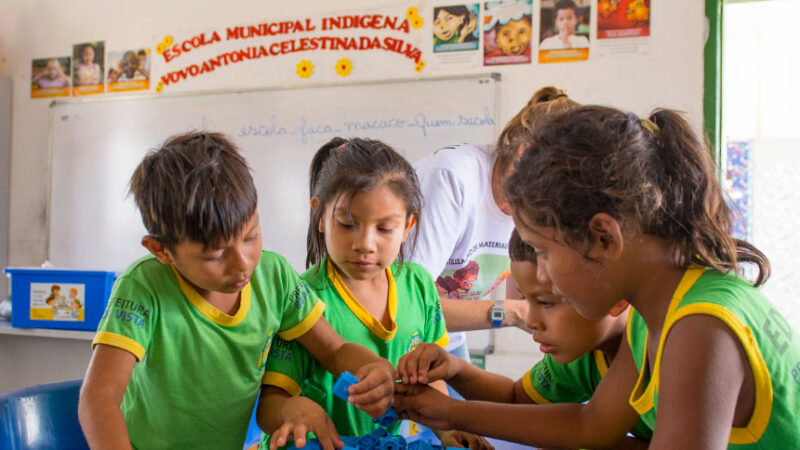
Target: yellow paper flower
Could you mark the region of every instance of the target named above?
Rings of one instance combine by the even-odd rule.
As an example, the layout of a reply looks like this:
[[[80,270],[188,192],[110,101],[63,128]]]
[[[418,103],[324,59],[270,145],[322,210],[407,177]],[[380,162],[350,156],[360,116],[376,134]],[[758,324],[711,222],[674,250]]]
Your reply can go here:
[[[301,60],[296,67],[296,71],[297,75],[301,78],[308,78],[312,74],[313,70],[313,64],[308,60]]]
[[[164,37],[163,42],[165,47],[167,47],[171,46],[173,42],[173,38],[172,35],[168,35]]]
[[[158,43],[155,50],[158,55],[162,55],[165,49],[165,47],[163,43]]]
[[[352,64],[350,60],[346,58],[343,58],[336,62],[336,70],[337,74],[343,77],[348,76],[352,69]]]
[[[159,81],[156,87],[156,91],[160,93],[163,89],[163,81]]]
[[[411,24],[412,28],[417,29],[421,28],[423,25],[424,21],[421,17],[417,16],[418,17],[415,17],[411,20]]]
[[[416,64],[415,69],[416,72],[420,72],[424,69],[425,65],[425,61],[423,60],[421,60]]]
[[[413,7],[409,7],[406,12],[406,17],[409,19],[413,19],[413,18],[418,16],[418,12],[417,8],[412,6]]]

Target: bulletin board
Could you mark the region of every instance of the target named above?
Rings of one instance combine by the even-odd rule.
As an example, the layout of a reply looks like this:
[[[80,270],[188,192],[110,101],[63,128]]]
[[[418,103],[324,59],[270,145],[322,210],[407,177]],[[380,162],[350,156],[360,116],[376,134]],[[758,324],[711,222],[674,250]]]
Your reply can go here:
[[[54,266],[81,269],[121,270],[146,252],[139,242],[146,232],[132,198],[126,195],[132,171],[147,153],[175,134],[195,130],[221,131],[237,144],[250,164],[257,188],[264,248],[284,255],[296,270],[303,270],[308,214],[308,168],[315,150],[334,136],[380,138],[413,162],[441,147],[460,143],[491,144],[503,125],[498,123],[500,78],[496,73],[470,76],[261,90],[222,92],[108,100],[75,100],[54,102],[50,109],[51,181],[49,201],[48,258]]]

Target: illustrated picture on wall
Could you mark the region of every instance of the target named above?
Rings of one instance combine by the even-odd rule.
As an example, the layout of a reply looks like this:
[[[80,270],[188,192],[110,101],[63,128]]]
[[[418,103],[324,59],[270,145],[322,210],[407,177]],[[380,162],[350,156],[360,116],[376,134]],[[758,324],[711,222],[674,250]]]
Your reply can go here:
[[[589,37],[591,22],[590,0],[541,0],[539,63],[580,61],[587,59],[589,54]]]
[[[514,1],[491,1],[485,3],[484,34],[484,65],[531,63],[531,52],[530,45],[532,33],[532,5],[531,0],[516,0]]]
[[[433,33],[434,53],[472,50],[477,50],[479,46],[479,32],[478,28],[479,10],[479,3],[465,4],[434,7]]]
[[[597,40],[603,39],[624,38],[645,37],[650,35],[650,0],[599,0],[597,18]]]
[[[73,91],[73,95],[88,95],[104,93],[104,75],[105,45],[104,41],[97,41],[95,42],[83,43],[73,45],[73,59],[74,63],[72,69]]]
[[[132,49],[116,51],[109,51],[108,58],[108,66],[107,77],[108,91],[113,92],[139,90],[145,90],[149,89],[150,72],[150,49],[138,48],[140,49]]]
[[[57,57],[37,59],[32,59],[31,74],[31,98],[38,98],[68,96],[70,95],[70,79],[68,75],[70,68],[70,56],[64,56],[62,57]]]

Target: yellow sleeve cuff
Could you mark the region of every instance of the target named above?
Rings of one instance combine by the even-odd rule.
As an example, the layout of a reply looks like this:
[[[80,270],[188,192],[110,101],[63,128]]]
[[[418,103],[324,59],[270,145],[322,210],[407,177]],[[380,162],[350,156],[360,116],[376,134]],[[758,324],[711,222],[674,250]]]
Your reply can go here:
[[[441,337],[434,342],[436,344],[443,348],[444,348],[448,345],[449,341],[449,335],[446,330],[445,330]]]
[[[531,379],[531,369],[523,375],[522,381],[522,385],[526,393],[531,399],[534,403],[539,404],[547,404],[552,403],[545,398],[536,390],[532,384]]]
[[[127,337],[117,334],[105,331],[102,331],[97,333],[91,344],[93,350],[97,344],[103,344],[119,348],[128,351],[136,357],[137,362],[142,360],[145,354],[145,349],[137,342]]]
[[[286,341],[291,341],[301,336],[311,329],[322,316],[326,306],[323,301],[318,298],[316,304],[306,317],[298,324],[292,328],[278,333],[280,337]]]
[[[298,396],[302,390],[299,384],[289,377],[281,373],[275,372],[265,372],[262,378],[261,384],[273,386],[283,389],[292,396]]]

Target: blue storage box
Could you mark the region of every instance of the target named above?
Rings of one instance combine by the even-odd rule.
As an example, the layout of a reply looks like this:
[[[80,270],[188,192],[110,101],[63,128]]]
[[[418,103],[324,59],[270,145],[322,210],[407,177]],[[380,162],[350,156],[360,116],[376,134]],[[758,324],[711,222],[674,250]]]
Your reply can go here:
[[[5,270],[11,280],[12,326],[22,328],[47,328],[95,331],[104,312],[116,276],[115,272],[101,271],[89,271],[25,268],[6,268]]]

